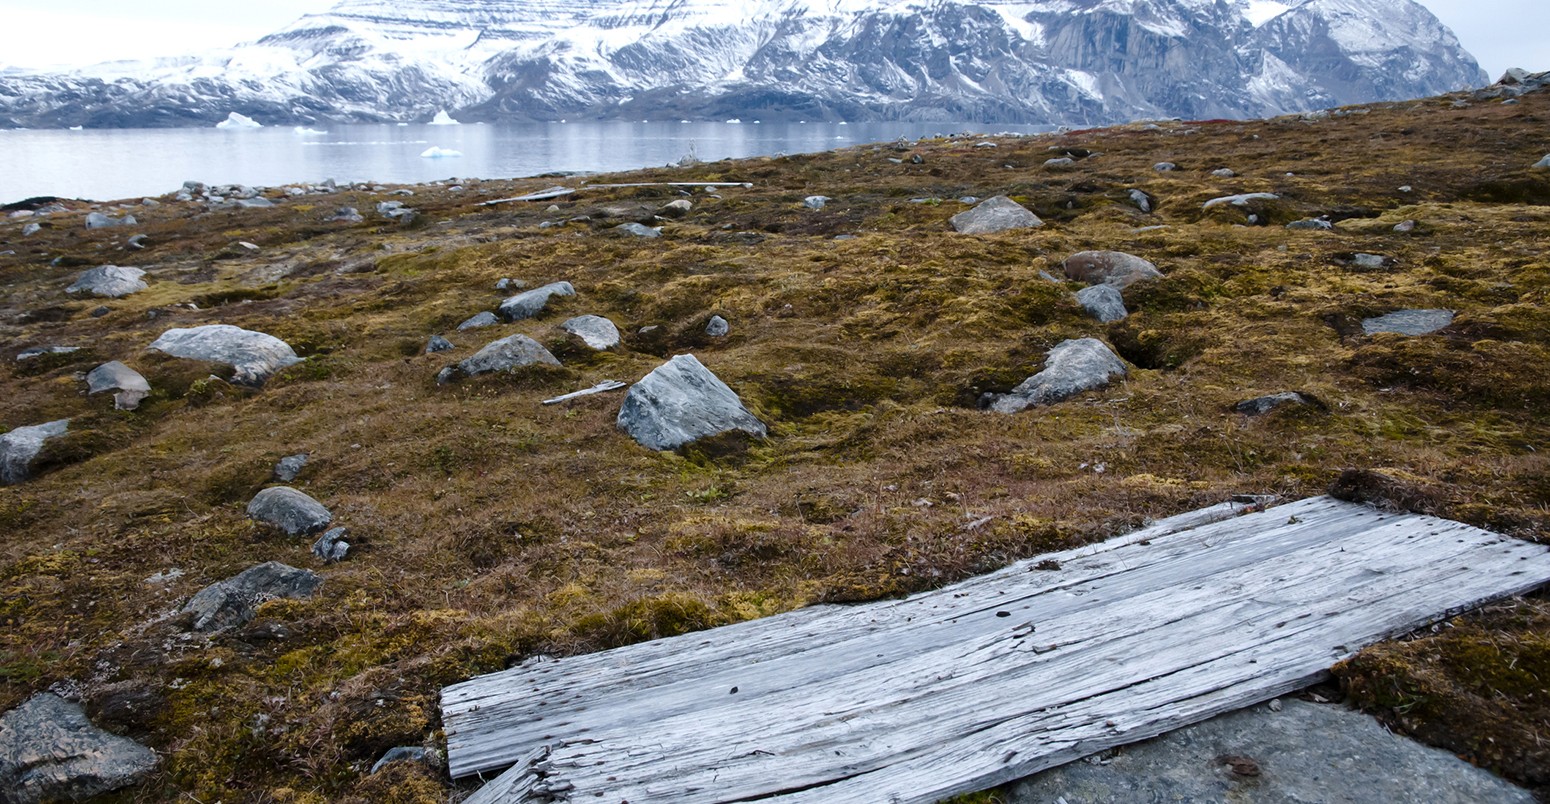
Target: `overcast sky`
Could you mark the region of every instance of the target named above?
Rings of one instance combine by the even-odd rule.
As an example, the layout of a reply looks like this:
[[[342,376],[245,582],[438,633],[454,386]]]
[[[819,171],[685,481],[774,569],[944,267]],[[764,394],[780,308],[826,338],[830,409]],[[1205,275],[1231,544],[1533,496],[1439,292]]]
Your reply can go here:
[[[334,0],[262,0],[256,3],[221,0],[0,0],[0,65],[35,67],[83,65],[107,60],[185,54],[252,40],[287,24],[306,13],[328,9]],[[1537,71],[1550,69],[1550,0],[1419,0],[1453,29],[1494,80],[1508,67],[1518,66]]]

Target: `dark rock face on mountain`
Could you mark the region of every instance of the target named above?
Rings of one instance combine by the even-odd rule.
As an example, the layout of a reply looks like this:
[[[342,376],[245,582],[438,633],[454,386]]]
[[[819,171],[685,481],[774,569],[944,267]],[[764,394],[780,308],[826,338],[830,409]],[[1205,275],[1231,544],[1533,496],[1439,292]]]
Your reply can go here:
[[[459,120],[652,119],[755,117],[771,120],[918,120],[1095,124],[1151,117],[1251,117],[1337,105],[1431,95],[1485,83],[1486,77],[1450,31],[1413,0],[1291,0],[1274,6],[1239,0],[1073,0],[1047,4],[1005,0],[899,5],[876,0],[684,0],[665,7],[640,0],[474,0],[347,0],[258,41],[206,56],[106,65],[65,74],[0,73],[0,127],[213,125],[235,111],[269,125],[322,121],[424,121],[447,109]]]

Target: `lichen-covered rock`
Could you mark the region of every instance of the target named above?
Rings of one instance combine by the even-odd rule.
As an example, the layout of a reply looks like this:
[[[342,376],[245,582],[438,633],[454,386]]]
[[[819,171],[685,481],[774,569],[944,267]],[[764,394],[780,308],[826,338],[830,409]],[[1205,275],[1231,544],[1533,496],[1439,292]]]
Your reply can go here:
[[[261,491],[252,499],[247,507],[247,515],[254,519],[276,527],[293,536],[313,533],[323,529],[332,521],[332,514],[326,507],[305,493],[288,487],[272,487]]]
[[[673,450],[703,438],[737,430],[762,438],[767,435],[767,427],[749,412],[735,393],[692,355],[677,355],[630,387],[617,418],[617,425],[643,446],[656,450]]]
[[[1316,218],[1297,220],[1287,224],[1285,228],[1293,230],[1304,230],[1325,231],[1333,229],[1333,224],[1328,220]]]
[[[441,336],[437,335],[430,338],[424,350],[426,354],[436,353],[453,350],[456,347],[449,341]]]
[[[615,348],[621,343],[621,337],[618,329],[612,321],[602,316],[584,315],[569,319],[560,326],[562,330],[575,336],[591,349],[600,351]]]
[[[1407,309],[1389,313],[1385,315],[1366,319],[1362,323],[1363,332],[1368,335],[1383,333],[1395,333],[1414,336],[1432,334],[1450,325],[1454,319],[1454,312],[1442,309]]]
[[[500,320],[494,313],[487,311],[483,311],[467,319],[458,325],[457,330],[462,331],[473,329],[495,326],[499,324]]]
[[[462,377],[469,377],[531,365],[540,364],[559,366],[560,362],[543,346],[527,336],[517,334],[490,343],[468,358],[452,366],[447,367],[437,376],[437,382],[443,384]]]
[[[1155,206],[1155,199],[1146,192],[1139,189],[1130,189],[1127,194],[1131,200],[1141,212],[1148,214],[1152,212]]]
[[[14,485],[24,481],[30,477],[30,465],[41,451],[46,440],[67,434],[68,428],[68,418],[34,426],[19,427],[0,435],[0,485]]]
[[[51,345],[51,346],[36,347],[25,349],[17,354],[15,360],[19,362],[48,355],[59,354],[67,354],[80,351],[81,347]]]
[[[295,480],[305,467],[310,457],[308,453],[299,453],[290,456],[286,456],[279,460],[274,468],[274,476],[282,482],[288,483]]]
[[[1115,286],[1104,284],[1098,284],[1082,289],[1075,294],[1076,299],[1092,316],[1105,323],[1122,320],[1128,316],[1128,311],[1125,306],[1122,295]]]
[[[499,307],[499,315],[507,321],[516,321],[534,317],[543,311],[553,296],[575,296],[575,290],[569,282],[560,281],[515,295],[503,301]]]
[[[686,199],[677,199],[666,204],[657,210],[656,214],[663,217],[680,218],[689,214],[692,210],[693,206],[692,202]]]
[[[627,235],[640,238],[653,239],[661,237],[661,230],[658,228],[649,227],[637,222],[631,222],[617,226],[616,230],[621,232]]]
[[[713,315],[708,321],[704,331],[707,336],[715,338],[725,337],[729,334],[730,328],[729,322],[720,315]]]
[[[85,378],[88,385],[88,395],[110,390],[118,391],[114,396],[115,408],[119,410],[135,410],[143,399],[150,394],[151,388],[144,376],[119,361],[111,361],[95,368]]]
[[[1066,340],[1049,351],[1044,369],[1029,378],[1005,395],[991,395],[988,400],[990,409],[1003,413],[1015,413],[1034,406],[1053,404],[1085,391],[1107,386],[1115,377],[1123,377],[1127,372],[1124,362],[1103,342],[1093,338]]]
[[[343,560],[347,555],[351,547],[350,543],[345,540],[349,533],[348,529],[341,527],[336,527],[324,532],[311,547],[311,552],[325,563],[333,563]]]
[[[397,762],[413,762],[421,764],[433,770],[439,769],[441,765],[441,758],[438,752],[418,746],[400,746],[388,750],[372,767],[369,773],[374,774],[387,765]]]
[[[821,195],[813,195],[805,198],[803,203],[805,207],[811,210],[822,210],[831,199],[829,197]]]
[[[1067,278],[1091,284],[1107,284],[1121,291],[1139,281],[1159,278],[1163,275],[1154,264],[1147,260],[1127,253],[1115,251],[1083,251],[1072,255],[1062,262],[1062,266]]]
[[[1320,405],[1317,399],[1309,395],[1299,392],[1280,392],[1238,402],[1234,409],[1239,413],[1251,416],[1263,415],[1283,406],[1294,405]]]
[[[235,370],[234,381],[250,385],[260,385],[276,372],[303,361],[288,344],[270,335],[229,325],[207,325],[184,329],[171,329],[161,335],[150,347],[175,357],[221,363],[232,366]]]
[[[277,598],[302,599],[310,597],[322,583],[322,577],[310,571],[271,561],[251,567],[237,575],[209,586],[194,595],[183,609],[194,631],[209,632],[244,625],[254,619],[256,607],[264,601]]]
[[[1536,169],[1550,169],[1550,154],[1549,153],[1531,167]]]
[[[136,226],[138,222],[133,215],[126,215],[121,218],[113,218],[100,212],[90,212],[85,219],[85,228],[90,229],[98,229],[131,226]]]
[[[147,289],[148,285],[142,279],[146,272],[138,268],[109,265],[105,265],[83,272],[65,291],[70,294],[83,293],[102,298],[120,298]]]
[[[950,221],[955,231],[965,234],[990,234],[1019,229],[1040,227],[1044,224],[1036,215],[1006,196],[1000,195],[983,201],[973,208],[952,217]]]
[[[40,693],[0,717],[0,800],[8,804],[42,804],[46,802],[83,800],[130,786],[143,780],[159,763],[155,752],[133,741],[95,728],[78,705],[50,693]]]

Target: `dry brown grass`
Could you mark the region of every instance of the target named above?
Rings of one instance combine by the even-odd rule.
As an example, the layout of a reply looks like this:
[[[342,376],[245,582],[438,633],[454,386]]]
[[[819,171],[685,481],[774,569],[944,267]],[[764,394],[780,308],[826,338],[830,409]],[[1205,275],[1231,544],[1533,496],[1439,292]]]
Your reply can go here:
[[[474,201],[537,189],[550,180],[480,183],[470,195],[418,187],[424,226],[320,224],[335,206],[373,207],[376,196],[351,192],[262,211],[199,213],[177,203],[140,211],[151,248],[120,252],[114,231],[85,232],[75,212],[26,241],[4,225],[3,283],[0,424],[9,428],[73,415],[72,436],[50,445],[38,479],[0,494],[0,709],[64,678],[82,682],[95,709],[109,684],[148,690],[160,704],[137,728],[168,760],[137,800],[287,801],[437,799],[446,788],[405,768],[399,782],[363,774],[388,746],[438,743],[438,687],[539,653],[570,654],[788,610],[819,600],[866,600],[926,588],[1244,492],[1317,495],[1346,467],[1390,468],[1434,489],[1444,514],[1542,540],[1550,514],[1545,458],[1550,343],[1544,306],[1550,286],[1550,172],[1530,172],[1550,102],[1544,95],[1457,111],[1446,99],[1388,106],[1325,121],[1171,124],[1004,140],[992,151],[956,139],[920,143],[924,165],[892,164],[886,147],[598,178],[756,182],[707,198],[653,242],[616,237],[599,213],[614,205],[656,206],[678,195],[657,189],[586,191],[547,216],[543,204],[478,208]],[[282,454],[313,454],[298,486],[330,506],[358,546],[311,601],[267,604],[255,626],[209,640],[184,640],[159,619],[200,587],[266,559],[313,567],[307,543],[258,528],[242,512]],[[681,351],[693,351],[771,425],[772,438],[731,455],[649,453],[615,430],[618,394],[542,408],[539,400],[610,378],[632,380]],[[610,316],[625,331],[662,326],[614,355],[566,354],[566,369],[434,385],[438,368],[514,331],[560,347],[558,322],[581,312]],[[1016,385],[1063,338],[1102,335],[1138,367],[1122,384],[1048,408],[1008,417],[976,410],[978,394]],[[167,327],[223,322],[270,332],[309,358],[252,392],[207,379],[210,367],[150,356],[143,348]],[[1135,315],[1114,327],[1088,320],[1064,288],[1036,278],[1072,251],[1122,249],[1156,261],[1168,278],[1127,294]],[[580,291],[541,319],[461,334],[451,328],[501,299],[493,284],[506,275],[536,284],[567,279]],[[1017,196],[1050,223],[1037,230],[976,239],[947,230],[959,195]],[[61,291],[81,268],[108,261],[145,266],[154,284],[100,318]],[[1440,336],[1360,338],[1340,328],[1363,316],[1407,306],[1451,307],[1460,319]],[[76,374],[110,358],[138,367],[158,390],[138,413],[82,394]],[[1344,219],[1333,233],[1239,226],[1243,212],[1201,213],[1204,199],[1251,190],[1283,194],[1266,213],[1275,223],[1328,212]],[[1312,393],[1330,406],[1248,419],[1229,412],[1237,400],[1290,388]],[[31,364],[8,360],[23,347],[50,343],[90,345],[90,354]],[[1102,152],[1064,172],[1040,167],[1055,146]],[[1393,256],[1391,271],[1352,271],[1354,251]],[[1160,200],[1156,215],[1140,215],[1124,198],[1136,186]],[[731,320],[732,336],[715,342],[699,334],[711,313]],[[458,352],[419,354],[433,332],[447,332]],[[821,213],[802,209],[801,198],[816,191],[837,199]],[[595,223],[538,229],[539,221],[584,214]],[[173,567],[186,573],[165,586],[143,579]],[[263,246],[256,256],[231,251],[237,239]],[[1423,222],[1416,234],[1392,232],[1406,218]],[[1154,173],[1163,158],[1184,169]]]

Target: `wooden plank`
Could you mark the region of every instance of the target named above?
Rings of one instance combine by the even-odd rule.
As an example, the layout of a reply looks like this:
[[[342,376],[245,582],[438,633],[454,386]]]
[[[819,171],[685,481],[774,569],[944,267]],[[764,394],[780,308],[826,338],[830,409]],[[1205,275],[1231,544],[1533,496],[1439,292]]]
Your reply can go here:
[[[515,202],[532,202],[556,199],[574,194],[577,190],[560,186],[557,186],[516,197],[497,199],[483,202],[478,206],[487,206]]]
[[[852,607],[818,607],[736,626],[566,660],[533,662],[443,690],[443,717],[454,776],[518,765],[507,775],[530,780],[526,792],[488,799],[503,802],[538,800],[564,791],[578,800],[717,802],[771,798],[781,801],[930,801],[991,786],[1115,745],[1132,742],[1301,687],[1363,646],[1493,598],[1520,593],[1550,580],[1550,551],[1436,517],[1384,514],[1362,506],[1319,498],[1213,523],[1232,506],[1055,556],[1062,569],[1040,572],[1029,562],[911,599]],[[522,757],[549,748],[540,768]]]
[[[545,400],[541,403],[546,406],[574,399],[621,389],[626,387],[627,383],[610,380],[605,380],[592,387],[553,398]]]
[[[635,183],[596,184],[588,183],[583,185],[586,187],[600,189],[656,187],[662,186],[671,187],[739,187],[750,190],[754,185],[747,182],[641,182]]]

